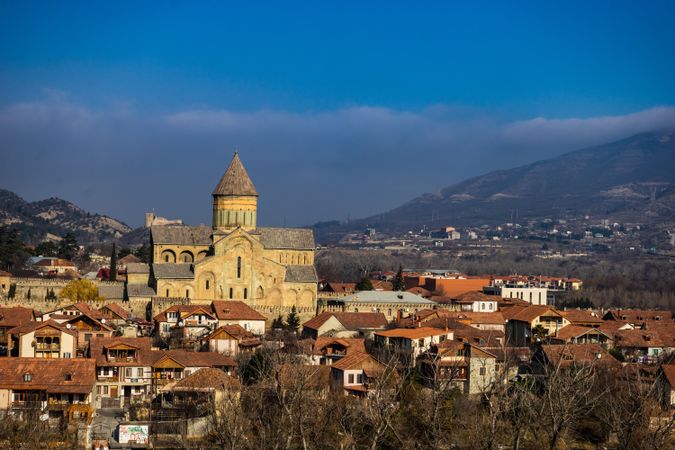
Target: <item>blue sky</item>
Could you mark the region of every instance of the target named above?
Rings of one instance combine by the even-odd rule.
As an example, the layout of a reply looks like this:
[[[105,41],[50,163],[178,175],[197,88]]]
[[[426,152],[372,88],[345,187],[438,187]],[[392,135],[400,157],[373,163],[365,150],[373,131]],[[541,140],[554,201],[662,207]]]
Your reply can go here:
[[[262,223],[301,225],[321,220],[363,216],[381,212],[416,196],[490,170],[514,166],[655,127],[675,125],[675,51],[674,2],[366,2],[37,2],[0,0],[0,149],[10,163],[2,185],[31,200],[58,195],[92,211],[109,214],[138,226],[146,209],[194,223],[209,222],[209,193],[237,145],[261,195]]]

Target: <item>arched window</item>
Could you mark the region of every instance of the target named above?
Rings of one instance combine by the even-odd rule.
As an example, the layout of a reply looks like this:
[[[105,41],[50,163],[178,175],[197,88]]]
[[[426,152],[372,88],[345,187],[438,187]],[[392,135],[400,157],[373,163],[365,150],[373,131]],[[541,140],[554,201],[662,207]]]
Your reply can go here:
[[[232,299],[233,299],[233,288],[229,288],[229,298]]]
[[[189,298],[189,289],[186,289],[185,293],[185,297],[188,298]]]
[[[244,288],[243,293],[243,297],[246,301],[247,297],[247,288]]]
[[[241,278],[242,259],[241,257],[240,257],[241,256],[237,257],[237,278]]]
[[[210,286],[210,280],[207,279],[205,282],[205,289],[208,290],[209,290]]]
[[[167,287],[166,292],[166,297],[169,297],[169,290]]]

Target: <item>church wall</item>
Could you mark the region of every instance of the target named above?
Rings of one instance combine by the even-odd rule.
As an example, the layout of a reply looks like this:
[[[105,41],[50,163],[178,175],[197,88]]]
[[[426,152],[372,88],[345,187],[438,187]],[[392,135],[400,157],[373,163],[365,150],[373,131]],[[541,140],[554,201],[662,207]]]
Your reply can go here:
[[[209,245],[189,245],[167,244],[153,244],[153,263],[161,264],[164,263],[188,263],[198,261],[204,258],[207,254],[209,250]],[[168,256],[168,261],[166,260]]]
[[[266,249],[265,252],[266,257],[280,264],[287,265],[314,265],[314,250],[300,250],[278,249]]]

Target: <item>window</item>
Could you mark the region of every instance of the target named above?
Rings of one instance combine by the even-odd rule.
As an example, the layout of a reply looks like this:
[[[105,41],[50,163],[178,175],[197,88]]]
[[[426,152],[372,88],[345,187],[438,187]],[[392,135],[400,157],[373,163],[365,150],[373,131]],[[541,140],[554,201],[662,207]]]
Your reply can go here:
[[[350,384],[354,384],[354,374],[349,374],[348,377],[348,383]]]
[[[103,393],[104,395],[108,395],[109,391],[109,386],[105,385],[103,387]]]
[[[485,309],[485,303],[481,302],[480,305],[480,309],[483,310]]]
[[[243,294],[243,298],[246,299],[247,299],[247,288],[244,288]]]
[[[229,298],[232,299],[233,299],[233,288],[229,288]]]
[[[189,290],[186,289],[185,293],[185,297],[188,298],[189,298]]]
[[[131,368],[126,368],[125,373],[125,377],[130,378],[133,376],[133,369]]]
[[[418,346],[420,347],[424,347],[424,339],[419,339],[418,342]]]
[[[237,257],[237,278],[241,278],[241,275],[242,261],[241,257]]]
[[[169,297],[169,289],[166,289],[166,297]]]
[[[141,378],[142,376],[143,378],[143,368],[137,368],[137,377]]]
[[[64,358],[71,358],[71,352],[64,352],[63,357]]]
[[[484,367],[480,367],[479,372],[479,373],[481,376],[485,376],[486,374],[486,368]]]
[[[66,373],[64,376],[64,380],[67,381],[72,381],[72,374],[70,373]]]
[[[168,263],[169,261],[169,255],[167,254],[164,259],[166,260],[164,261]]]
[[[209,290],[210,286],[210,280],[206,280],[205,283],[205,289],[208,290]]]
[[[32,381],[32,374],[29,373],[25,373],[23,377],[24,382],[28,382]]]

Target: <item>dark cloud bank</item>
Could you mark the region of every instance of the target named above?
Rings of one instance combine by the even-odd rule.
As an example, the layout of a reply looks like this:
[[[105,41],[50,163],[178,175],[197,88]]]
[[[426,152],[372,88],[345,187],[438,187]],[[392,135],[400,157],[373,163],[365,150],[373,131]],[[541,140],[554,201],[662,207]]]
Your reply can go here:
[[[237,147],[261,195],[259,220],[265,225],[303,225],[322,220],[362,217],[388,210],[422,193],[437,190],[468,177],[503,168],[509,168],[569,151],[626,137],[639,132],[675,126],[675,107],[657,107],[627,115],[564,119],[505,120],[473,110],[441,106],[413,112],[374,107],[354,107],[332,111],[297,113],[267,110],[244,112],[196,107],[166,114],[143,114],[129,105],[121,104],[98,109],[78,104],[57,93],[52,93],[44,100],[12,104],[0,109],[0,147],[5,167],[0,187],[11,189],[31,201],[55,195],[71,201],[88,210],[108,214],[135,226],[141,225],[143,212],[154,209],[159,215],[182,218],[189,223],[210,222],[210,194]]]

